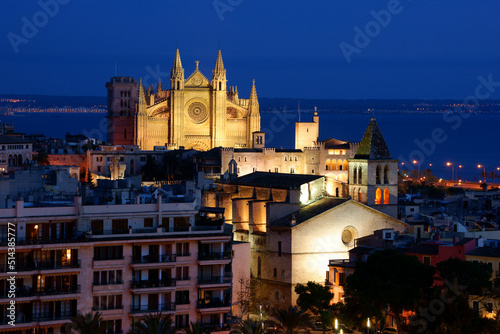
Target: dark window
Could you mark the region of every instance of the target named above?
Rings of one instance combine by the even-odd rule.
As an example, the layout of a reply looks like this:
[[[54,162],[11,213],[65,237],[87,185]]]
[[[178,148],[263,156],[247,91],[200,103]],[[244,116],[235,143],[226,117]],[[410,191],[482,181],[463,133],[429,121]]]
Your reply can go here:
[[[282,245],[281,241],[278,241],[278,256],[281,257],[282,253]]]
[[[145,229],[147,227],[153,227],[153,218],[145,218],[144,221],[144,225]]]

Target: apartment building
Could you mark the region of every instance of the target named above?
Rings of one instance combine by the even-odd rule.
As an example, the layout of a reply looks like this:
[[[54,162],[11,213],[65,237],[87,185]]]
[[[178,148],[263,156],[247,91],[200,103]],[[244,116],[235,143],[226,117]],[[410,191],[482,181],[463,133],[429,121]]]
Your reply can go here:
[[[24,200],[17,200],[14,208],[0,209],[0,332],[20,333],[65,333],[65,325],[79,311],[86,313],[92,311],[102,312],[103,319],[113,326],[109,334],[126,332],[133,321],[152,313],[160,312],[171,315],[176,327],[180,328],[195,320],[222,329],[228,324],[231,304],[232,253],[231,244],[231,230],[225,231],[224,210],[199,206],[193,198],[176,197],[174,202],[159,195],[156,200],[149,204],[83,205],[81,197],[75,197],[73,205],[54,207],[24,207]],[[7,242],[9,222],[14,224],[16,233],[15,274],[10,273]],[[15,312],[15,327],[9,325],[10,283],[7,279],[14,274],[16,283]]]

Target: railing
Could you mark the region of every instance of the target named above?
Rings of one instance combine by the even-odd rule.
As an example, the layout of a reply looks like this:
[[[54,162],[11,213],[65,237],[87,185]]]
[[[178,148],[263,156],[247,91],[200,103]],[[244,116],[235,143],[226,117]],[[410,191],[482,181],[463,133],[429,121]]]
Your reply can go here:
[[[81,287],[80,285],[75,285],[77,286],[72,286],[70,287],[57,289],[53,288],[40,288],[35,290],[33,294],[41,296],[47,295],[64,294],[69,294],[80,293]]]
[[[190,300],[188,299],[179,299],[177,300],[176,298],[175,304],[178,305],[185,305],[190,304]]]
[[[35,291],[33,288],[24,286],[21,288],[19,288],[15,290],[15,298],[30,297],[34,296],[35,295]],[[0,299],[9,298],[7,292],[4,293],[0,295]]]
[[[198,300],[197,307],[198,308],[212,308],[225,307],[229,307],[231,306],[231,302],[229,300],[227,301],[222,300],[218,298],[216,298],[209,301],[202,300]]]
[[[176,286],[176,280],[174,279],[165,279],[163,280],[132,280],[131,283],[131,288],[136,289],[146,288],[159,287],[171,287]]]
[[[141,313],[146,312],[148,313],[170,311],[175,311],[175,304],[171,303],[166,303],[164,304],[160,304],[152,306],[146,305],[131,305],[130,308],[130,312],[133,313]]]
[[[95,261],[101,261],[118,260],[123,260],[124,258],[124,256],[115,256],[117,257],[103,258],[97,258],[93,257],[92,260]]]
[[[36,322],[44,322],[62,320],[68,320],[77,315],[76,314],[76,313],[68,315],[57,315],[59,316],[51,315],[40,315],[34,316],[31,314],[22,314],[22,313],[17,315],[15,320],[15,324],[27,323]],[[4,317],[0,319],[0,325],[8,325],[11,320],[11,319],[4,316]]]
[[[105,306],[92,307],[93,312],[94,311],[98,311],[113,310],[123,309],[123,305],[103,305]]]
[[[47,260],[42,262],[37,262],[26,264],[21,265],[17,264],[14,271],[20,272],[26,271],[41,270],[66,269],[67,268],[81,268],[81,260],[62,263],[63,262],[59,262],[54,263],[54,260]],[[8,264],[0,264],[0,272],[4,272],[13,271],[9,268]]]
[[[41,316],[35,317],[34,316],[33,321],[38,322],[44,322],[60,320],[68,320],[77,315],[75,314],[71,315],[67,315],[53,316],[46,315],[48,316]]]
[[[198,284],[220,284],[231,283],[232,278],[228,276],[213,276],[211,277],[198,277]]]
[[[224,252],[217,252],[199,253],[198,256],[198,260],[216,260],[231,259],[231,255],[232,255],[231,251],[228,251]]]
[[[191,277],[181,277],[179,278],[180,277],[176,278],[176,281],[190,281],[191,279]]]
[[[49,244],[70,243],[85,242],[87,241],[86,237],[82,235],[83,236],[77,237],[71,237],[49,238],[36,238],[16,237],[16,245],[21,246],[27,245],[44,244]],[[7,241],[0,241],[0,246],[7,246]]]
[[[222,225],[217,226],[207,225],[196,225],[192,227],[192,231],[217,231],[222,229]]]
[[[167,263],[176,262],[176,255],[174,254],[166,254],[162,255],[146,255],[139,258],[135,257],[132,257],[132,263],[134,264],[149,263]]]
[[[190,257],[191,255],[191,253],[189,252],[185,253],[180,253],[174,254],[178,257]]]
[[[96,282],[92,282],[93,286],[98,286],[113,285],[117,285],[122,284],[125,282],[122,280],[114,280],[116,281]]]

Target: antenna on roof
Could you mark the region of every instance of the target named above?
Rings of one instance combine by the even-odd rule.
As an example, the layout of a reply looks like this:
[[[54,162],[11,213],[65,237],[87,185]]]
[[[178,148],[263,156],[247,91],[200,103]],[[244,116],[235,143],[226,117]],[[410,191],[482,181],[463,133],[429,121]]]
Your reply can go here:
[[[298,121],[301,122],[301,115],[300,110],[301,112],[300,107],[300,99],[298,99]]]

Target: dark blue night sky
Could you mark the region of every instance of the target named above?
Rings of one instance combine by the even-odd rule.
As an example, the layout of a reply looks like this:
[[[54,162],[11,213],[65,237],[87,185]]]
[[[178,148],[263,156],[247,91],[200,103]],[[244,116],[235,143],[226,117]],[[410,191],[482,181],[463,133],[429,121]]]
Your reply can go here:
[[[210,80],[220,41],[225,65],[228,71],[228,85],[238,85],[241,97],[248,96],[252,79],[256,79],[258,94],[263,97],[338,98],[352,99],[365,98],[424,98],[429,99],[450,98],[461,99],[473,94],[480,75],[500,82],[500,2],[496,0],[467,1],[461,0],[400,0],[383,0],[330,1],[198,0],[131,1],[127,0],[52,0],[30,1],[21,0],[4,2],[0,24],[0,93],[67,95],[106,95],[104,83],[114,74],[115,56],[118,60],[118,75],[149,78],[151,84],[159,74],[166,84],[178,41],[186,77],[195,69],[195,60],[200,60],[200,68]],[[58,12],[45,15],[41,3],[53,3],[59,3]],[[354,47],[348,64],[340,47],[341,43]],[[37,31],[26,29],[26,22],[39,24]],[[368,35],[356,39],[355,27]],[[499,86],[490,98],[500,98]],[[374,18],[382,11],[392,14]],[[56,11],[52,5],[45,10]]]

